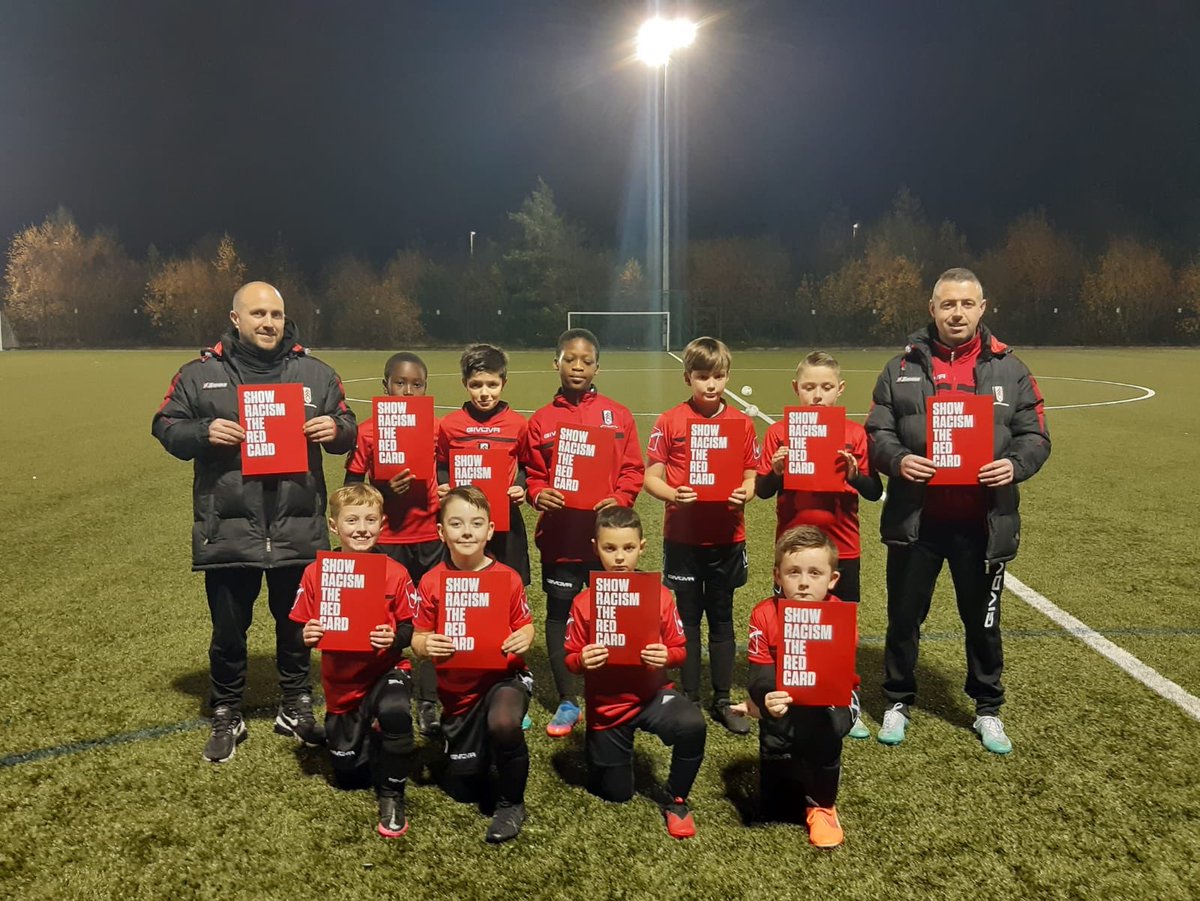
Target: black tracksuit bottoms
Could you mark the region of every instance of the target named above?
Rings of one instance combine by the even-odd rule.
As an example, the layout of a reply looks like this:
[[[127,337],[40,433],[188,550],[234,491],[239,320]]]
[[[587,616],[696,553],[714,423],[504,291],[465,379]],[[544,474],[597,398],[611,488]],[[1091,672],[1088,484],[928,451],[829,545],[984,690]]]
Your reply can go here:
[[[921,627],[929,612],[933,591],[944,563],[948,563],[956,595],[959,614],[965,630],[967,673],[964,690],[975,702],[977,716],[996,715],[1005,699],[1002,683],[1003,653],[1000,627],[1000,604],[1004,581],[1005,563],[986,563],[987,531],[956,524],[923,524],[917,542],[906,546],[889,546],[886,573],[888,622],[885,645],[883,694],[889,705],[900,703],[905,714],[916,699],[916,668]]]

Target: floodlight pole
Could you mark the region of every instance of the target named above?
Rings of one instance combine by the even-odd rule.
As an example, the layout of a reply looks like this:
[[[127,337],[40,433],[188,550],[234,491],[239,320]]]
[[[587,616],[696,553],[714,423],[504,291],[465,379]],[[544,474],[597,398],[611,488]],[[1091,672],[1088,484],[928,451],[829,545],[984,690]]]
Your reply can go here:
[[[660,190],[662,207],[660,235],[661,239],[661,279],[660,312],[670,312],[670,259],[671,255],[670,242],[670,178],[669,119],[667,113],[669,64],[663,64],[660,68],[661,72],[660,83],[659,126],[661,147]],[[670,338],[668,334],[664,339],[669,347]]]

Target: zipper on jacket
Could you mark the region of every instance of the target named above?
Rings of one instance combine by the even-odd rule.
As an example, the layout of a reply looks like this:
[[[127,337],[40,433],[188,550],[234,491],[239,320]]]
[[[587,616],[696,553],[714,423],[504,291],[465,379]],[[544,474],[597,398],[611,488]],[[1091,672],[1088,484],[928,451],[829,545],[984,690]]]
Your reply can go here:
[[[267,537],[266,542],[266,554],[270,554],[272,549],[271,544],[271,539]]]

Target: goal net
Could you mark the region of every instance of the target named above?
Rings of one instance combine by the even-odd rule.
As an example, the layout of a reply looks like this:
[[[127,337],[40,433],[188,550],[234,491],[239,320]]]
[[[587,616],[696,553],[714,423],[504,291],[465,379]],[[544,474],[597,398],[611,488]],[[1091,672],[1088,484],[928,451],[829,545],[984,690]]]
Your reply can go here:
[[[670,351],[670,312],[663,311],[569,311],[567,317],[567,328],[586,328],[594,333],[604,349],[616,349]]]

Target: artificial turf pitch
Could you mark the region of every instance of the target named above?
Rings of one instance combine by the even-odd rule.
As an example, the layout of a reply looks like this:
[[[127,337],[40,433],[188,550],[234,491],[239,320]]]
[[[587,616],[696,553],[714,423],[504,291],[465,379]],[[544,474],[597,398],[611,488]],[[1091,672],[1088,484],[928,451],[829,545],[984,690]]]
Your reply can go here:
[[[706,760],[691,799],[700,835],[682,844],[667,838],[648,786],[665,773],[666,751],[650,737],[639,738],[639,793],[629,805],[607,805],[582,790],[581,734],[556,742],[542,732],[552,701],[544,649],[529,655],[540,688],[532,712],[529,821],[519,841],[497,848],[482,842],[487,819],[418,779],[408,793],[409,834],[389,843],[375,836],[373,796],[335,791],[321,751],[302,751],[270,731],[276,696],[271,619],[262,601],[251,633],[250,738],[226,766],[202,762],[209,625],[201,577],[189,571],[190,467],[169,457],[149,434],[150,418],[186,351],[0,353],[0,812],[0,898],[406,897],[411,898],[1195,898],[1200,890],[1200,724],[1008,592],[1002,601],[1009,702],[1002,711],[1016,750],[1004,759],[985,752],[970,729],[961,633],[945,572],[925,629],[919,671],[919,702],[907,740],[896,748],[846,739],[840,809],[848,841],[833,854],[809,848],[803,827],[756,823],[755,741],[710,728]],[[1197,526],[1200,407],[1193,385],[1200,354],[1192,349],[1022,350],[1052,408],[1137,398],[1145,385],[1158,393],[1146,401],[1048,411],[1055,449],[1043,472],[1023,487],[1023,546],[1011,573],[1193,695],[1200,694],[1200,556]],[[678,362],[664,354],[605,353],[597,385],[636,411],[643,446],[655,414],[686,396]],[[879,683],[885,614],[877,505],[863,504],[862,650],[866,718],[874,731],[882,712]],[[753,386],[752,402],[776,416],[787,402],[795,352],[736,352],[730,387]],[[737,631],[743,643],[749,609],[768,589],[773,506],[759,501],[748,508],[752,580],[737,596]],[[558,386],[548,352],[513,354],[507,399],[518,409],[535,410]],[[874,380],[888,351],[841,351],[849,413],[864,414]],[[320,354],[340,372],[353,399],[375,394],[385,354],[333,351]],[[445,405],[461,404],[455,353],[431,351],[431,392]],[[651,541],[645,569],[658,566],[661,505],[644,496],[639,502]],[[341,483],[342,458],[326,459],[330,485]],[[422,750],[425,774],[440,748]]]

